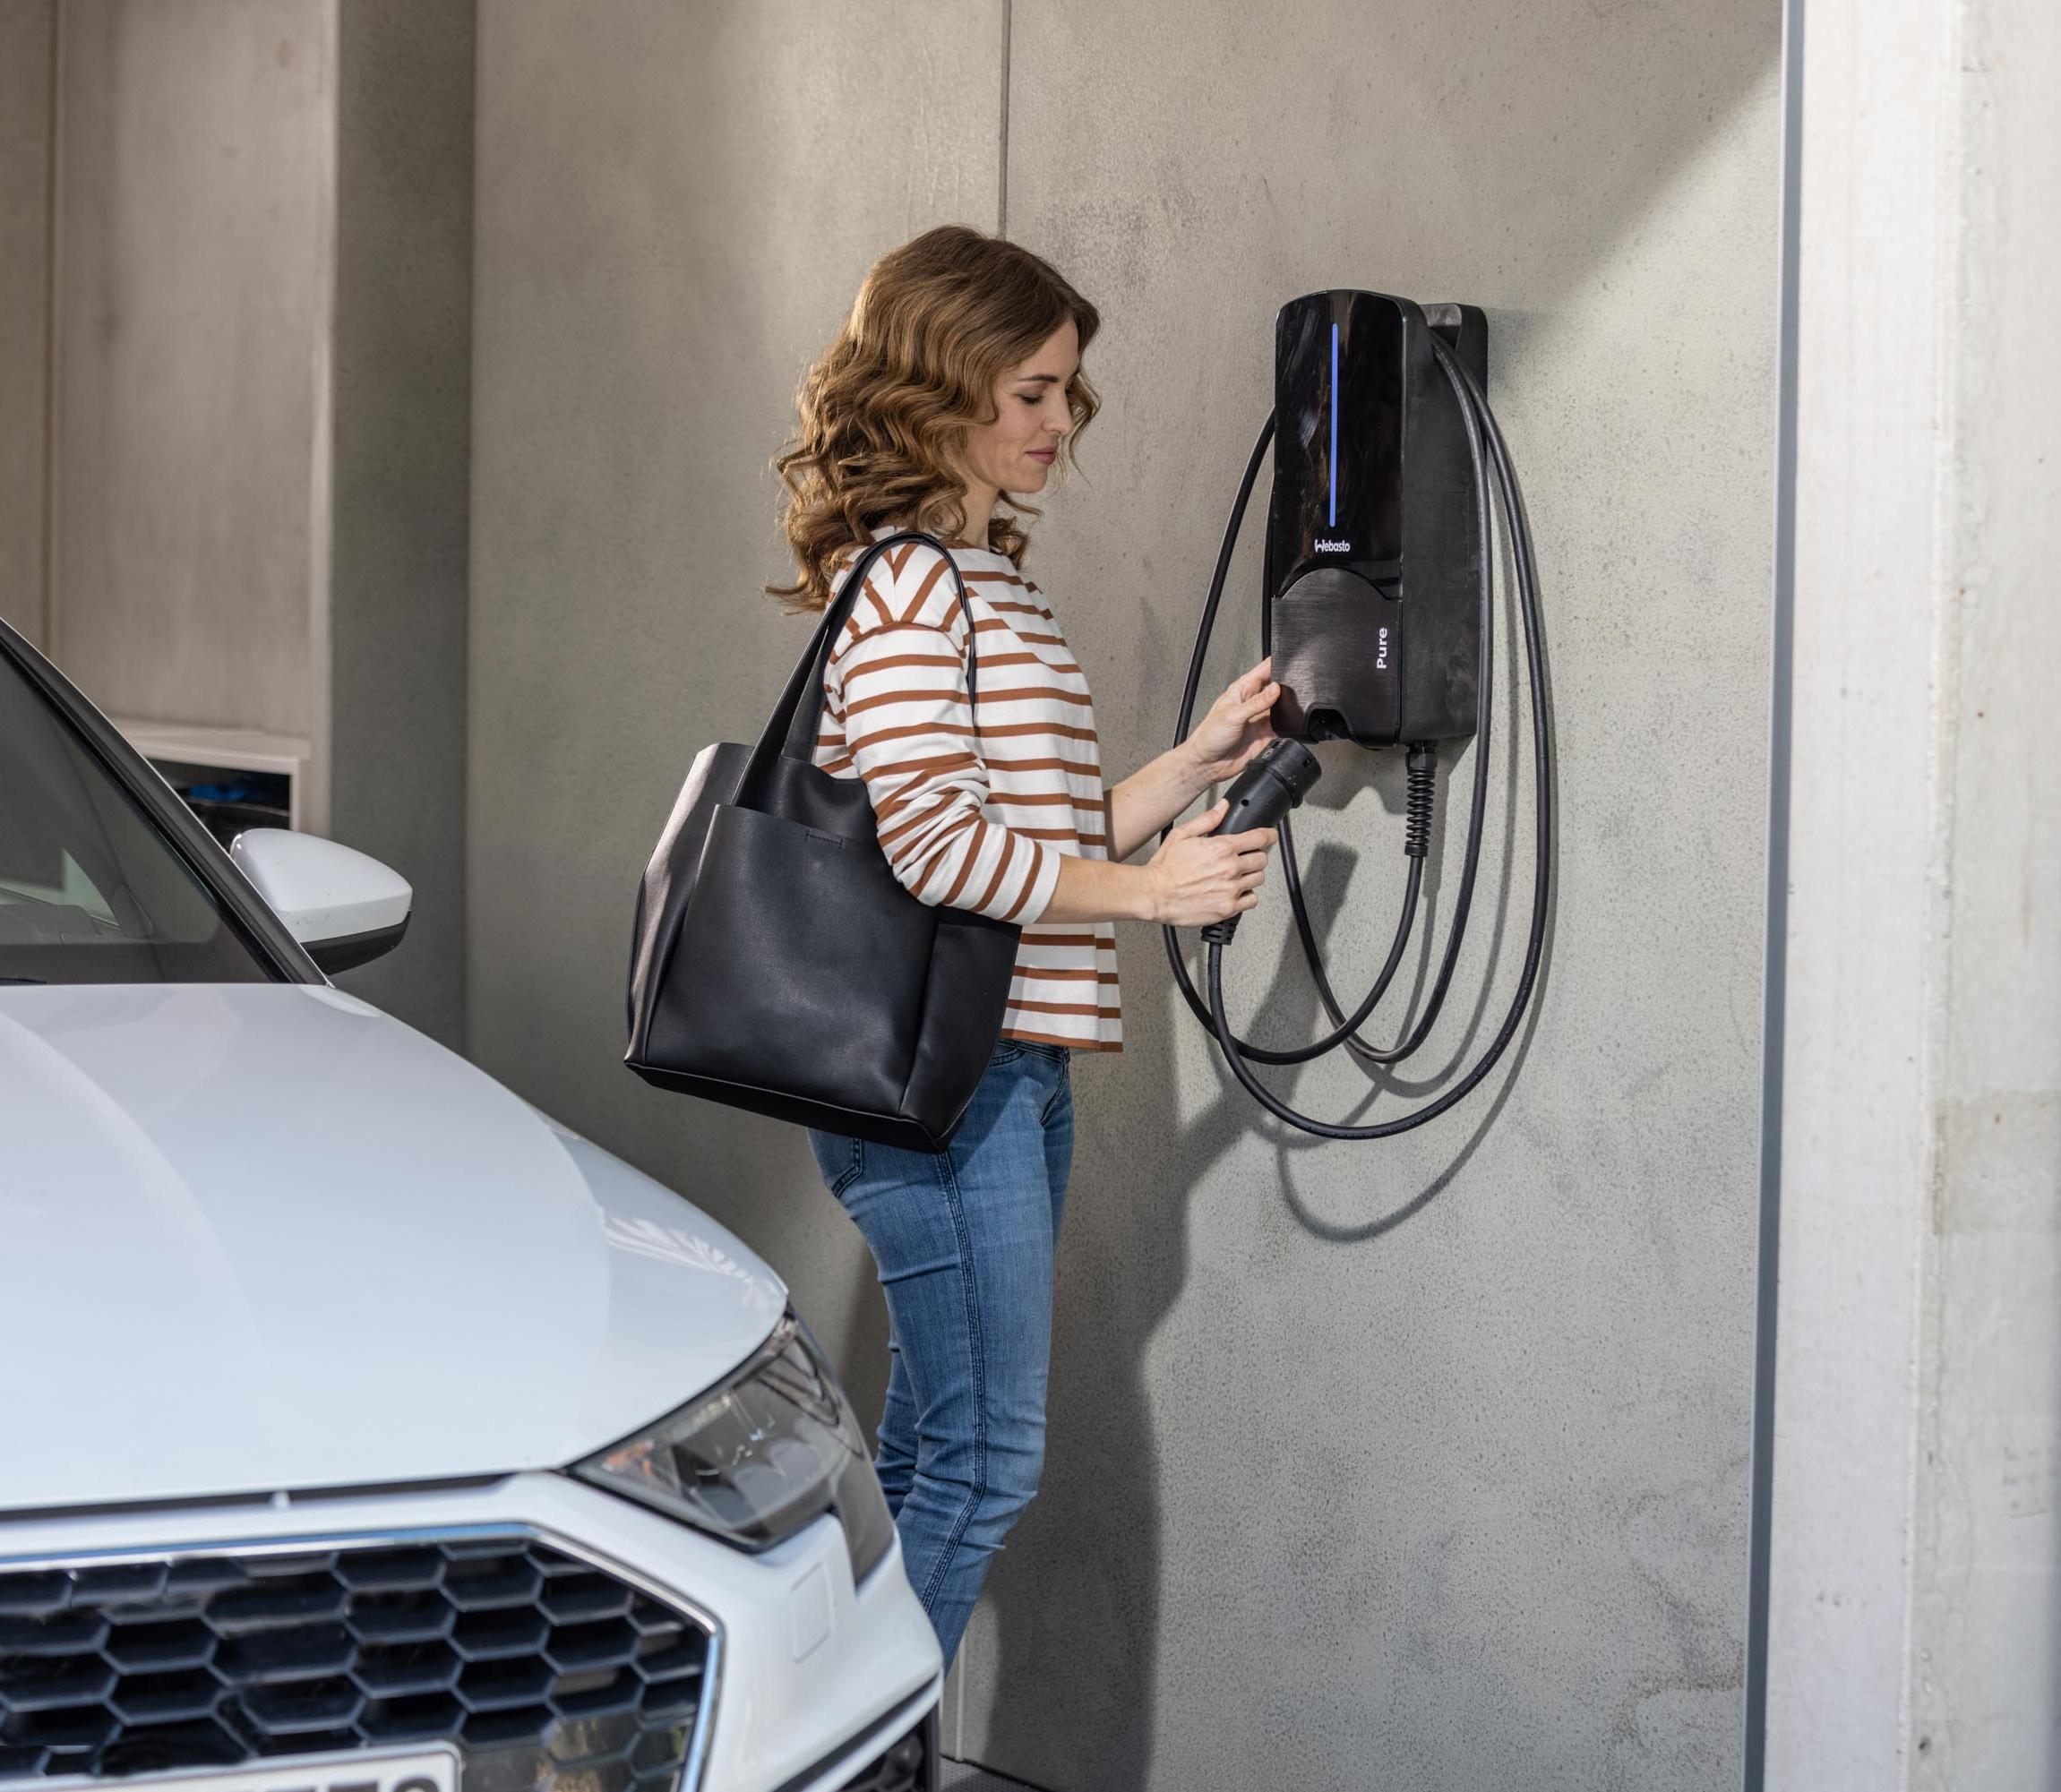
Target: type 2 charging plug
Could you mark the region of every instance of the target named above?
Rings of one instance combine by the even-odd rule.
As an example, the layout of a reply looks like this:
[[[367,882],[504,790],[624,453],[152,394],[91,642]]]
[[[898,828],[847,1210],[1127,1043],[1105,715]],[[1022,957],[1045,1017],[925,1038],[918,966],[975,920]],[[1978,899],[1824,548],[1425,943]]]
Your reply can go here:
[[[1295,740],[1282,738],[1269,743],[1241,770],[1226,793],[1227,813],[1211,838],[1276,827],[1286,813],[1299,805],[1321,776],[1322,768],[1313,753]],[[1233,914],[1202,930],[1205,941],[1227,944],[1236,930],[1239,917]]]

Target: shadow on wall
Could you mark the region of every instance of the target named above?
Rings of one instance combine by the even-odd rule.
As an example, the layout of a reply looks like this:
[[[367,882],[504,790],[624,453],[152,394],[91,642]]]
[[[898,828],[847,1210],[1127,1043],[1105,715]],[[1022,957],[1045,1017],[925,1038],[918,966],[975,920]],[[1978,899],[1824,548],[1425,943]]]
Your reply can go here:
[[[1140,1788],[1151,1783],[1160,1600],[1159,1469],[1142,1369],[1145,1352],[1187,1283],[1189,1199],[1249,1128],[1271,1125],[1219,1061],[1215,1092],[1206,1110],[1162,1139],[1148,1142],[1088,1126],[1075,1179],[1121,1196],[1098,1205],[1094,1248],[1063,1253],[1065,1333],[1054,1354],[1052,1410],[1067,1415],[1029,1522],[1084,1541],[1104,1569],[1099,1610],[1057,1607],[1029,1577],[998,1564],[980,1620],[992,1637],[1001,1697],[989,1719],[987,1755],[1009,1763],[1052,1759],[1056,1711],[1102,1740],[1092,1784]],[[1520,957],[1530,886],[1527,864],[1513,865],[1511,845],[1531,811],[1517,810],[1519,767],[1513,758],[1507,777],[1491,781],[1489,864],[1501,873],[1476,896],[1474,929],[1492,936],[1486,956],[1466,953],[1461,976],[1480,980],[1463,1035],[1438,1069],[1405,1076],[1367,1068],[1368,1093],[1339,1122],[1362,1124],[1378,1099],[1384,1118],[1430,1097],[1477,1055],[1508,1001],[1512,897]],[[1365,1242],[1404,1222],[1453,1182],[1500,1112],[1531,1046],[1550,964],[1550,916],[1545,957],[1532,1010],[1476,1102],[1480,1110],[1443,1169],[1375,1219],[1344,1226],[1322,1218],[1297,1188],[1296,1160],[1332,1142],[1275,1127],[1278,1195],[1306,1231],[1341,1243]],[[1466,749],[1442,758],[1441,804],[1413,952],[1413,987],[1392,991],[1365,1031],[1380,1042],[1401,1036],[1423,1002],[1444,945],[1445,838],[1455,783],[1465,795]],[[1330,1028],[1295,935],[1283,934],[1258,1011],[1237,1023],[1241,1036],[1277,1046],[1315,1038]],[[1179,1112],[1174,1039],[1158,1016],[1170,1008],[1177,1025],[1196,1024],[1172,991],[1149,1032],[1134,1032],[1126,1051],[1126,1079],[1160,1092],[1143,1111]],[[1377,787],[1398,850],[1403,834],[1400,755],[1327,752],[1328,806],[1343,808],[1360,789]],[[1311,853],[1303,870],[1313,933],[1327,947],[1361,857],[1333,842]],[[1267,1071],[1269,1085],[1292,1099],[1297,1072]],[[1007,1694],[1034,1676],[1041,1693],[1035,1708]],[[1225,1685],[1199,1697],[1236,1697],[1228,1644]],[[1138,938],[1127,974],[1144,984],[1139,964]],[[1156,981],[1172,982],[1155,952]]]
[[[1456,1143],[1436,1172],[1372,1217],[1346,1223],[1327,1219],[1298,1185],[1298,1162],[1335,1143],[1272,1123],[1214,1055],[1215,1093],[1202,1113],[1152,1142],[1086,1125],[1075,1180],[1122,1194],[1096,1205],[1095,1247],[1061,1253],[1067,1332],[1055,1349],[1051,1409],[1067,1416],[1029,1522],[1093,1542],[1091,1556],[1105,1567],[1102,1610],[1061,1609],[1027,1576],[998,1564],[980,1620],[993,1640],[1001,1698],[989,1719],[987,1754],[1008,1763],[1052,1758],[1054,1710],[1079,1715],[1084,1732],[1103,1738],[1092,1784],[1141,1788],[1151,1782],[1160,1599],[1159,1470],[1143,1373],[1144,1354],[1187,1283],[1190,1199],[1249,1129],[1272,1128],[1278,1196],[1305,1232],[1338,1244],[1366,1243],[1406,1222],[1455,1181],[1499,1116],[1529,1053],[1550,982],[1554,882],[1537,985],[1518,1034],[1456,1123]],[[1532,725],[1509,544],[1499,538],[1496,664],[1501,669],[1479,883],[1449,1004],[1423,1058],[1394,1069],[1353,1063],[1366,1092],[1348,1106],[1311,1100],[1317,1117],[1352,1126],[1395,1117],[1436,1097],[1486,1049],[1510,1003],[1531,919]],[[1326,957],[1347,901],[1400,887],[1406,778],[1400,751],[1369,752],[1341,743],[1319,749],[1326,768],[1305,809],[1342,811],[1371,795],[1380,809],[1363,853],[1330,840],[1303,849],[1302,878],[1313,935]],[[1438,973],[1464,845],[1476,742],[1442,749],[1433,833],[1407,966],[1361,1035],[1388,1045],[1408,1035]],[[1133,1111],[1177,1115],[1181,1081],[1165,1017],[1201,1029],[1175,990],[1153,934],[1133,939],[1124,970],[1130,987],[1154,989],[1150,1031],[1133,1029],[1123,1059],[1126,1081],[1157,1092]],[[1229,995],[1240,1036],[1277,1048],[1312,1040],[1332,1030],[1294,930],[1284,924],[1257,1012]],[[1261,1076],[1292,1102],[1302,1070],[1267,1068]],[[1035,1676],[1042,1693],[1035,1710],[1006,1695]],[[1270,907],[1286,908],[1277,869],[1270,880]],[[1335,984],[1335,994],[1353,1005],[1365,990]],[[1371,862],[1393,852],[1394,871]],[[1378,1140],[1345,1148],[1379,1152]]]

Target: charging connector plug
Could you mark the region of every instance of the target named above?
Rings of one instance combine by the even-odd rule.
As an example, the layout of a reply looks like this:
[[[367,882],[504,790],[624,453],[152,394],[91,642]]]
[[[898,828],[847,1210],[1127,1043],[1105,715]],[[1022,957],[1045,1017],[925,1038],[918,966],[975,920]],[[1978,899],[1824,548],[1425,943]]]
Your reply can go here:
[[[1315,756],[1298,742],[1283,737],[1268,743],[1240,773],[1226,793],[1226,815],[1211,837],[1277,827],[1288,811],[1299,805],[1323,772]],[[1239,917],[1233,914],[1202,929],[1202,939],[1210,944],[1227,945],[1236,931]]]

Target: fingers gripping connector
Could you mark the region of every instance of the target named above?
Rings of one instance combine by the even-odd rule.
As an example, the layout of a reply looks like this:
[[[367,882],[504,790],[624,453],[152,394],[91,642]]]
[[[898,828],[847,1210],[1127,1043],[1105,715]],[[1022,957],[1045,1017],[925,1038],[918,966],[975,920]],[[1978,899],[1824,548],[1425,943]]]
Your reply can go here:
[[[1430,742],[1414,742],[1408,748],[1407,761],[1405,855],[1421,860],[1428,856],[1431,836],[1435,801],[1436,750]]]
[[[1276,827],[1288,811],[1298,806],[1322,774],[1316,757],[1296,741],[1282,738],[1271,742],[1252,759],[1233,782],[1225,796],[1226,814],[1212,836],[1245,833],[1249,830]],[[1202,929],[1202,939],[1211,945],[1227,945],[1235,932],[1240,917],[1234,913]]]

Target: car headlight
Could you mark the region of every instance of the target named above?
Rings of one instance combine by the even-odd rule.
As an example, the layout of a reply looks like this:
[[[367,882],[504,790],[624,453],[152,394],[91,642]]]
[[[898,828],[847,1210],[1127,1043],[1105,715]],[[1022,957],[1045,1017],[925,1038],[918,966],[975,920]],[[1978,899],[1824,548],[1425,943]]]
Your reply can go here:
[[[766,1343],[724,1383],[645,1430],[574,1466],[571,1472],[609,1490],[641,1501],[744,1550],[760,1551],[782,1542],[827,1511],[836,1511],[846,1535],[855,1583],[864,1579],[887,1554],[896,1530],[868,1457],[862,1428],[819,1345],[790,1308]]]

